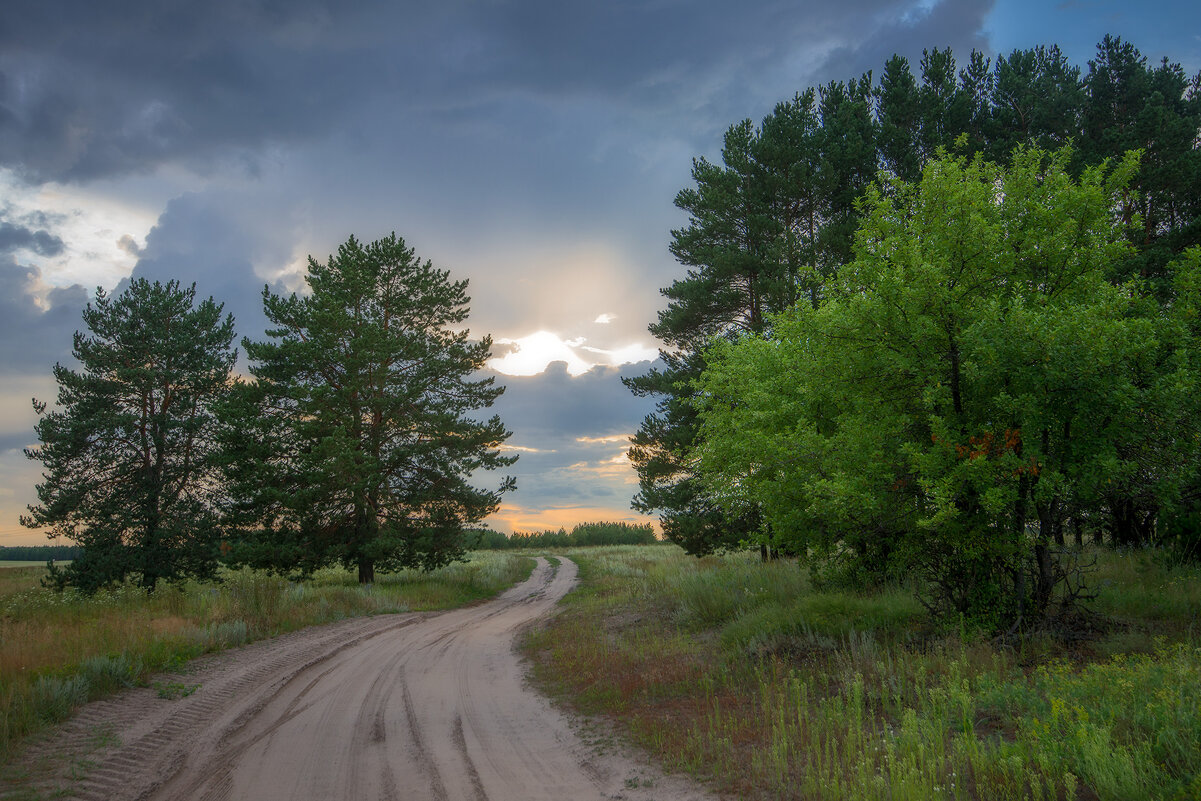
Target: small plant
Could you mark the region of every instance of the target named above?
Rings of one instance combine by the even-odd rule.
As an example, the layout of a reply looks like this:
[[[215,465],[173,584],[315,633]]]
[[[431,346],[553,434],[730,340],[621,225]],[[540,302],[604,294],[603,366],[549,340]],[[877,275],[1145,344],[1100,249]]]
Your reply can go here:
[[[187,684],[179,682],[157,682],[153,685],[156,690],[159,698],[171,700],[177,700],[191,695],[202,685],[198,684]]]

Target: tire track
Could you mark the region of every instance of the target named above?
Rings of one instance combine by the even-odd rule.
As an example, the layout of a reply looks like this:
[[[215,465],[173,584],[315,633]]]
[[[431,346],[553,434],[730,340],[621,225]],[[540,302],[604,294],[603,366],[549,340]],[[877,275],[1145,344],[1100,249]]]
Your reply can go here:
[[[352,620],[300,632],[198,660],[196,670],[177,678],[201,686],[192,696],[174,701],[157,698],[152,690],[140,689],[86,708],[53,739],[59,753],[81,753],[101,729],[118,742],[88,754],[96,763],[66,795],[85,801],[157,801],[253,799],[257,801],[334,801],[363,798],[414,801],[587,801],[616,798],[638,801],[706,798],[696,787],[656,775],[652,789],[643,789],[647,766],[616,754],[599,755],[582,744],[565,717],[528,689],[513,643],[517,632],[549,613],[575,583],[576,565],[565,558],[553,566],[540,557],[530,579],[486,604],[437,614],[388,616]]]

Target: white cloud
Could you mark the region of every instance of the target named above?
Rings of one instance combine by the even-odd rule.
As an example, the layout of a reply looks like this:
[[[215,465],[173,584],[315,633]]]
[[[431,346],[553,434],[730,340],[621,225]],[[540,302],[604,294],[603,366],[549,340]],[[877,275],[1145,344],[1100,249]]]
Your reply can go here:
[[[496,340],[499,344],[511,344],[515,349],[502,357],[490,359],[486,364],[497,372],[515,376],[531,376],[544,372],[550,363],[558,361],[567,363],[567,372],[573,376],[582,375],[594,366],[577,355],[571,344],[563,340],[557,335],[547,331],[539,331],[532,334],[514,339],[501,338]]]
[[[596,437],[590,436],[580,436],[575,438],[576,442],[588,444],[602,444],[623,443],[628,442],[632,435],[628,434],[615,434],[617,435],[600,436]]]
[[[594,323],[601,324],[608,324],[617,319],[617,315],[609,313],[602,313],[595,318]]]
[[[110,289],[132,272],[147,233],[155,222],[156,213],[146,206],[122,201],[97,189],[50,183],[36,187],[27,185],[7,169],[0,169],[0,188],[8,214],[16,220],[33,215],[46,221],[49,232],[60,237],[64,245],[62,252],[49,257],[26,253],[21,261],[38,267],[46,284],[55,287],[66,287],[78,283],[92,290],[98,284]]]
[[[505,355],[488,360],[487,366],[496,371],[511,376],[531,376],[541,374],[552,362],[564,362],[567,366],[567,373],[573,377],[581,376],[598,365],[615,366],[631,363],[654,360],[658,355],[658,350],[635,344],[610,349],[596,348],[585,345],[585,337],[579,337],[565,340],[557,334],[543,330],[518,338],[499,338],[494,341],[499,344],[510,345],[514,348]]]
[[[658,357],[658,350],[637,343],[612,349],[600,349],[586,346],[582,349],[597,356],[596,363],[615,366],[623,364],[652,361]]]

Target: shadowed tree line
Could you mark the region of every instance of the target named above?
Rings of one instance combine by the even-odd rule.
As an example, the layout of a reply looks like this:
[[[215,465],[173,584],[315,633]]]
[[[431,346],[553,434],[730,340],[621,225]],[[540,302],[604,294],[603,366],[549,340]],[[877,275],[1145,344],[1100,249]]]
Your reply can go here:
[[[480,530],[476,548],[497,550],[519,548],[579,547],[615,545],[638,545],[653,544],[658,541],[653,528],[650,524],[636,524],[619,521],[576,524],[570,531],[563,528],[538,532],[515,532],[507,536],[502,533],[489,530]]]
[[[464,530],[496,510],[501,495],[515,486],[508,477],[494,490],[478,489],[468,481],[475,472],[508,466],[516,459],[497,450],[509,434],[497,416],[481,422],[474,416],[504,392],[491,378],[475,378],[490,353],[491,339],[469,339],[467,281],[453,281],[394,235],[365,245],[351,237],[326,264],[309,258],[307,295],[276,296],[264,287],[263,303],[271,327],[262,341],[242,340],[250,362],[248,378],[234,377],[233,321],[212,298],[196,303],[195,288],[136,279],[117,298],[100,291],[83,313],[86,330],[75,333],[73,354],[80,368],[54,366],[59,389],[56,408],[35,400],[40,445],[26,452],[45,466],[38,500],[21,522],[78,544],[80,551],[71,565],[51,567],[50,581],[90,591],[131,578],[152,591],[160,581],[212,577],[221,562],[301,575],[335,563],[357,570],[360,582],[372,582],[376,569],[435,568],[462,557],[468,544]]]
[[[1056,46],[1016,51],[993,62],[976,51],[960,66],[949,50],[927,50],[917,69],[895,55],[879,73],[806,90],[776,107],[757,127],[749,119],[729,127],[719,164],[696,159],[691,184],[675,197],[689,224],[672,232],[671,250],[688,273],[661,291],[669,303],[649,329],[664,342],[663,367],[626,382],[633,392],[659,400],[636,434],[629,454],[641,481],[634,508],[660,513],[665,535],[695,554],[748,545],[811,557],[818,551],[852,561],[870,577],[905,564],[906,547],[942,578],[975,570],[1010,572],[1006,625],[1071,582],[1048,549],[1088,536],[1119,546],[1194,539],[1201,493],[1187,397],[1193,376],[1188,316],[1195,248],[1201,241],[1201,79],[1166,61],[1153,66],[1129,43],[1107,36],[1085,70],[1069,63]],[[985,368],[962,334],[986,312],[1028,347],[993,350],[991,359],[1029,360],[1077,342],[1072,380],[1036,365],[1043,389],[1020,401],[1040,410],[1039,422],[993,398],[987,411],[972,407],[982,374],[999,383],[987,392],[1016,393],[1017,376]],[[1007,469],[1018,494],[1006,523],[964,523],[1001,502],[982,477],[948,479],[926,462],[932,446],[965,470],[1017,458]],[[1031,537],[1049,547],[984,568],[961,560],[963,543],[996,540],[997,525],[1008,526],[1010,549]],[[840,417],[857,405],[868,428],[900,414],[912,437],[837,441]],[[1101,397],[1087,420],[1066,411],[1083,396],[1089,364],[1114,364],[1112,410]],[[836,333],[811,327],[874,297],[881,305]],[[960,611],[987,606],[953,581],[936,603]],[[1018,199],[988,192],[988,180],[1043,200],[1018,214]],[[1071,473],[1088,448],[1109,449],[1082,473]],[[868,333],[885,324],[891,337],[919,322],[903,343]],[[932,252],[944,231],[953,229],[965,238]],[[955,421],[933,422],[942,393]],[[1094,352],[1110,335],[1126,338],[1109,354]],[[1021,270],[1000,268],[1006,254],[1020,253]],[[824,439],[820,454],[803,443],[813,430]],[[831,453],[839,453],[839,471],[822,472]],[[840,476],[862,484],[843,496]],[[1145,350],[1115,351],[1140,337]],[[1127,318],[1142,320],[1140,331],[1121,329]],[[1056,450],[1057,473],[1041,457]],[[763,357],[757,371],[740,363]]]

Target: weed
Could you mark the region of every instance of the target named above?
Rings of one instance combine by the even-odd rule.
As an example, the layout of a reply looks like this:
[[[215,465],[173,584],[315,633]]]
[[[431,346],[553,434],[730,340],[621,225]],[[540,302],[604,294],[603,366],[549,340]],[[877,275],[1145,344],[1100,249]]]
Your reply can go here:
[[[1179,799],[1201,797],[1201,646],[1196,636],[1201,605],[1201,569],[1165,562],[1151,554],[1098,552],[1098,610],[1122,624],[1091,642],[1032,639],[1015,650],[960,634],[934,636],[909,592],[886,587],[870,594],[816,591],[795,562],[758,563],[742,555],[694,560],[672,546],[568,552],[579,562],[583,586],[564,600],[564,612],[525,640],[537,680],[553,694],[584,711],[615,716],[632,738],[670,765],[712,780],[724,791],[741,798],[870,799]]]
[[[159,698],[171,700],[177,700],[191,695],[202,685],[198,684],[187,684],[179,682],[157,682],[152,685],[156,690]]]

